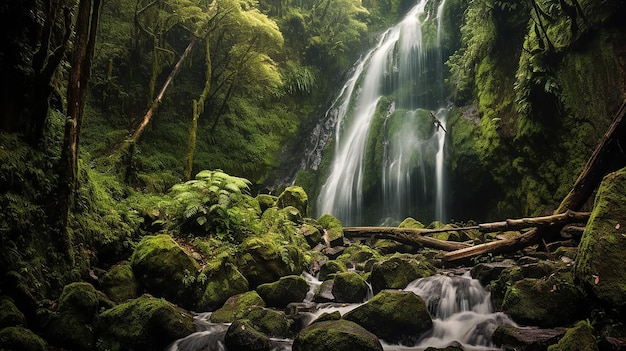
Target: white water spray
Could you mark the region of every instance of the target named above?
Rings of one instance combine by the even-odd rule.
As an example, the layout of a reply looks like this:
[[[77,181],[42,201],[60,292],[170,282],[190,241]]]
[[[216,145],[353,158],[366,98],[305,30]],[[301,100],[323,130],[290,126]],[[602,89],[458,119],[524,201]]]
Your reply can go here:
[[[443,63],[441,49],[443,2],[438,6],[436,13],[428,13],[427,8],[428,0],[421,0],[409,12],[404,20],[384,33],[375,47],[359,63],[329,111],[337,115],[335,129],[335,152],[328,178],[322,187],[317,202],[318,215],[329,213],[340,219],[344,225],[377,224],[387,217],[397,221],[409,216],[423,217],[445,221],[445,126],[447,110],[443,109],[442,72]],[[434,38],[429,42],[424,35],[428,29]],[[424,214],[427,210],[414,211],[420,207],[430,207],[430,215]],[[383,118],[383,122],[374,119]]]

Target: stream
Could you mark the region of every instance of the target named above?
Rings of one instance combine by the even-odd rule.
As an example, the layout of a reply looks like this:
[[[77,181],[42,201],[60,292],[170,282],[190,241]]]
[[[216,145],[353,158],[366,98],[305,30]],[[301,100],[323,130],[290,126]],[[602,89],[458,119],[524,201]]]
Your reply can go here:
[[[423,335],[417,344],[411,347],[388,344],[381,340],[384,350],[389,351],[411,350],[417,351],[432,347],[460,346],[465,350],[500,350],[491,342],[491,336],[496,328],[503,325],[517,326],[508,316],[500,312],[494,312],[489,293],[481,285],[478,280],[474,279],[467,272],[461,275],[447,273],[418,279],[408,284],[404,290],[412,292],[421,297],[425,302],[433,321],[433,328]],[[198,331],[171,344],[165,351],[227,351],[223,341],[229,324],[223,323],[213,323],[209,321],[211,312],[196,314],[194,321]],[[307,312],[301,319],[305,325],[312,323],[320,314],[338,311],[343,315],[362,304],[337,304],[325,303],[316,305],[315,312]],[[292,339],[273,339],[272,344],[272,351],[291,351]],[[303,273],[310,286],[309,293],[303,302],[311,302],[315,291],[321,282],[307,273]],[[372,297],[371,291],[367,299]]]

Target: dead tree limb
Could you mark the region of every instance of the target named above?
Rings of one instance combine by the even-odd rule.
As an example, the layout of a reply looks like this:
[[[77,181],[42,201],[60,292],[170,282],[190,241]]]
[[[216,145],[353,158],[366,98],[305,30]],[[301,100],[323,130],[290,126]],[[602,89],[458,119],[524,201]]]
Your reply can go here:
[[[575,182],[574,186],[568,194],[563,200],[555,213],[562,213],[568,210],[579,211],[591,196],[594,191],[599,185],[603,177],[610,172],[618,169],[626,165],[626,154],[624,153],[626,148],[626,119],[623,118],[626,113],[626,100],[621,106],[608,129],[589,159],[585,167]]]
[[[423,229],[388,227],[343,227],[344,236],[350,238],[361,237],[378,236],[379,238],[390,239],[406,244],[429,247],[446,251],[451,251],[469,247],[470,245],[459,242],[446,241],[422,235]]]

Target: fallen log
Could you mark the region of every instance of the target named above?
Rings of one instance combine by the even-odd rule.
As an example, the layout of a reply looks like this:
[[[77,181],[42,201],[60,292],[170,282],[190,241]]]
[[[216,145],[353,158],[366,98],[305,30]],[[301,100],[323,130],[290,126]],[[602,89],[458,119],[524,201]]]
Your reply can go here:
[[[433,229],[402,228],[394,227],[343,227],[344,236],[349,237],[366,237],[374,235],[380,238],[391,239],[405,244],[423,246],[448,251],[476,248],[477,246],[472,246],[468,244],[459,242],[446,241],[426,236],[428,234],[457,231],[477,230],[483,232],[494,232],[512,230],[517,230],[534,227],[551,226],[571,223],[586,222],[589,217],[590,213],[567,211],[566,213],[548,216],[530,218],[512,219],[508,219],[504,221],[480,224],[476,226],[451,228]],[[506,239],[492,243],[487,243],[495,246],[507,246]]]
[[[385,239],[391,239],[399,242],[405,244],[417,246],[423,246],[446,251],[451,251],[469,247],[471,246],[465,243],[441,240],[423,235],[424,229],[390,227],[344,227],[343,230],[344,236],[349,238],[377,236],[378,238]]]

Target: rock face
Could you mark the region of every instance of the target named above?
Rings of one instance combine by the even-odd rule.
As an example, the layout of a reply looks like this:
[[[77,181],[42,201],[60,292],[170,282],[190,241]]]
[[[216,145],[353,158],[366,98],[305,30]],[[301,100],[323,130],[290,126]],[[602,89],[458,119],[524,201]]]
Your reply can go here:
[[[325,350],[340,351],[352,351],[356,350],[363,351],[383,351],[382,345],[376,336],[357,324],[346,320],[332,320],[314,323],[302,330],[293,342],[292,351],[321,351]]]
[[[370,281],[371,280],[373,293],[376,294],[384,289],[402,289],[406,287],[408,283],[421,277],[408,260],[397,257],[393,257],[377,263],[373,265]]]
[[[501,309],[514,320],[519,323],[547,328],[565,325],[575,322],[585,311],[581,293],[573,284],[571,273],[554,274],[547,279],[527,278],[517,281],[507,289]]]
[[[249,282],[250,288],[254,288],[261,284],[273,282],[284,276],[300,274],[304,268],[304,260],[302,252],[298,247],[291,245],[283,245],[275,235],[267,234],[259,237],[252,237],[245,240],[239,247],[240,254],[237,261],[237,265],[239,269]]]
[[[279,208],[285,208],[289,206],[293,206],[299,211],[302,216],[307,216],[308,196],[302,187],[298,186],[288,186],[278,198],[276,203]]]
[[[97,349],[113,351],[130,350],[161,350],[174,341],[195,332],[191,315],[163,299],[143,296],[119,305],[100,314],[98,320],[96,331],[98,340]]]
[[[224,340],[226,346],[229,351],[247,351],[251,350],[266,351],[270,351],[271,345],[269,337],[256,330],[248,320],[235,320],[229,327],[226,333]]]
[[[368,289],[367,283],[365,281],[358,273],[354,272],[337,273],[333,278],[334,282],[332,289],[332,294],[334,297],[336,302],[351,303],[356,303],[363,302],[367,295]]]
[[[601,301],[622,309],[626,308],[626,262],[623,255],[626,250],[626,167],[605,177],[597,193],[593,210],[581,240],[575,263],[575,278],[579,285]]]
[[[102,289],[110,299],[118,303],[139,297],[139,285],[135,278],[132,268],[128,262],[121,262],[121,263],[111,268],[104,276],[101,282]]]
[[[561,329],[518,328],[511,326],[499,326],[494,332],[492,338],[493,342],[499,347],[509,350],[546,350],[547,347],[555,343],[565,334],[565,330]]]
[[[309,289],[308,284],[304,278],[300,276],[291,275],[283,277],[276,282],[259,285],[256,289],[259,295],[268,306],[272,307],[285,308],[289,303],[296,302],[302,302],[306,296]]]
[[[432,321],[427,309],[425,302],[418,296],[411,292],[391,290],[384,290],[375,296],[365,304],[345,314],[344,319],[354,322],[362,326],[380,338],[391,343],[399,343],[409,346],[413,346],[421,334],[432,328]]]
[[[249,285],[247,280],[239,271],[235,266],[229,264],[220,266],[220,269],[208,275],[207,281],[202,294],[197,305],[198,310],[214,310],[222,306],[229,297],[245,292],[249,290]]]
[[[243,316],[249,310],[254,307],[265,307],[265,303],[255,290],[233,296],[228,299],[221,308],[215,311],[211,316],[211,322],[218,323],[229,323]]]
[[[50,339],[57,344],[76,349],[92,349],[94,345],[95,341],[93,329],[93,323],[98,307],[98,299],[95,288],[90,283],[71,283],[64,287],[59,299],[58,316],[54,318],[47,329],[47,333]]]
[[[560,339],[556,345],[549,346],[547,351],[598,351],[599,349],[594,335],[594,331],[588,321],[580,321],[573,327],[567,330],[564,336]]]
[[[130,262],[136,278],[147,291],[187,308],[192,308],[195,303],[195,290],[185,284],[185,275],[196,275],[199,269],[197,262],[184,251],[169,235],[163,234],[154,236],[145,236],[136,247],[131,257]]]

